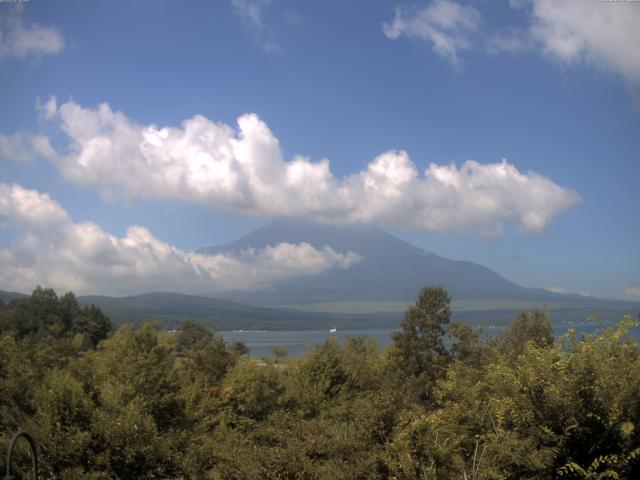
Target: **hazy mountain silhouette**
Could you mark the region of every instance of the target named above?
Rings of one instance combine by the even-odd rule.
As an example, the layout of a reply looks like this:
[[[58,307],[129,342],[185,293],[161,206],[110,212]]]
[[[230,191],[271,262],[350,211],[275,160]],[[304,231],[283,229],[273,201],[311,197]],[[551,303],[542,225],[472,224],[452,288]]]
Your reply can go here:
[[[322,225],[303,221],[277,220],[227,245],[203,248],[198,252],[208,254],[264,247],[284,242],[295,243],[306,242],[318,248],[329,246],[341,254],[351,251],[363,257],[360,262],[346,269],[335,267],[319,275],[295,278],[275,283],[271,288],[255,291],[217,292],[210,297],[161,292],[119,297],[98,295],[78,297],[80,304],[96,304],[117,323],[126,322],[138,323],[152,319],[161,320],[167,327],[177,328],[188,318],[219,329],[275,329],[382,328],[396,327],[402,316],[402,308],[378,311],[374,305],[369,313],[353,310],[344,312],[313,310],[303,311],[285,308],[264,308],[256,305],[287,305],[348,301],[414,301],[421,287],[430,284],[444,285],[454,300],[454,318],[477,324],[505,324],[522,308],[548,308],[553,322],[581,321],[593,314],[606,321],[619,320],[625,314],[637,315],[639,303],[555,293],[540,289],[521,287],[483,266],[467,261],[453,261],[425,251],[372,226],[342,226]],[[0,299],[6,303],[25,294],[0,290]]]
[[[264,304],[287,304],[357,300],[413,300],[421,287],[428,284],[436,284],[444,286],[455,300],[474,299],[553,300],[567,296],[540,289],[523,288],[485,267],[468,261],[456,261],[447,259],[426,251],[399,239],[376,227],[363,225],[336,226],[296,220],[277,220],[227,245],[201,248],[198,253],[212,254],[251,248],[259,248],[284,242],[295,243],[306,242],[317,248],[328,246],[341,253],[351,251],[361,256],[361,261],[347,269],[335,267],[319,275],[295,278],[275,283],[271,288],[257,291],[230,292],[216,295],[245,302]]]
[[[26,294],[17,292],[10,292],[2,290],[0,290],[0,300],[4,303],[8,303],[13,300],[23,298],[27,296]]]

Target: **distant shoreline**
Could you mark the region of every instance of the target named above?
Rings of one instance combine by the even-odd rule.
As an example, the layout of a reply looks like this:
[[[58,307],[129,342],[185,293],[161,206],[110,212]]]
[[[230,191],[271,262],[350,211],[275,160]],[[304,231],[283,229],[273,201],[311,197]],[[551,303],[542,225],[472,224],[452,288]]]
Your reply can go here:
[[[274,358],[273,347],[287,347],[289,358],[298,358],[311,348],[323,343],[332,336],[337,337],[341,342],[350,337],[362,337],[371,338],[375,340],[379,348],[383,348],[390,344],[391,340],[390,333],[400,328],[380,329],[338,329],[334,334],[328,330],[224,330],[215,332],[228,342],[241,341],[250,349],[249,356],[256,358]],[[553,331],[555,338],[565,335],[569,329],[576,328],[576,335],[596,333],[600,329],[615,325],[615,322],[570,322],[553,325]],[[507,331],[508,325],[488,325],[486,326],[473,326],[480,331],[487,337],[491,337]],[[631,333],[640,340],[640,329],[636,329]]]

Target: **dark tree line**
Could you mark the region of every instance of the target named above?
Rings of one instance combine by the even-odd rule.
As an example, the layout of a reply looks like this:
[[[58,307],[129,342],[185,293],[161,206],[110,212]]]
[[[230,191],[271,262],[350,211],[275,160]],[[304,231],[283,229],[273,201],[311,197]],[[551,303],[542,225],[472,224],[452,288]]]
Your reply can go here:
[[[520,313],[504,336],[486,340],[465,324],[450,322],[450,298],[442,288],[423,288],[389,347],[381,350],[370,339],[352,338],[340,345],[334,338],[293,360],[250,359],[242,345],[228,345],[210,330],[188,321],[178,333],[165,332],[156,325],[124,326],[114,331],[99,309],[78,306],[72,293],[58,298],[52,291],[37,289],[31,297],[0,306],[0,442],[6,445],[11,433],[20,427],[32,431],[40,446],[44,478],[85,479],[446,479],[640,478],[640,346],[628,332],[639,325],[629,317],[595,335],[579,337],[573,332],[555,340],[544,312]]]
[[[52,289],[44,289],[38,286],[29,297],[13,300],[8,305],[0,304],[0,333],[12,335],[18,340],[25,339],[39,340],[48,337],[60,338],[81,335],[95,347],[99,341],[105,339],[112,329],[111,321],[95,306],[80,307],[74,294],[69,292],[59,298]]]

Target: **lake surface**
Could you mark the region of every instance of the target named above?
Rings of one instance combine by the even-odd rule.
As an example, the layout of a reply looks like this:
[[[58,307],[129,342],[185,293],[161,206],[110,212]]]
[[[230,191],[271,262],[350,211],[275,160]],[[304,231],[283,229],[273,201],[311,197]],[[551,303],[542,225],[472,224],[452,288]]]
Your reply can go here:
[[[288,348],[288,358],[300,357],[304,352],[327,341],[330,337],[335,336],[342,342],[351,337],[365,337],[375,339],[379,347],[386,347],[391,341],[391,333],[393,329],[356,329],[333,332],[326,330],[321,331],[305,330],[259,331],[222,331],[216,332],[228,342],[233,341],[241,341],[250,349],[250,356],[257,358],[274,358],[272,348],[282,346]],[[569,328],[575,328],[578,334],[590,334],[604,327],[600,323],[582,323],[580,324],[562,324],[553,326],[554,336],[558,337],[565,334]],[[494,336],[506,331],[507,326],[483,327],[484,336]],[[640,332],[635,331],[636,339]]]

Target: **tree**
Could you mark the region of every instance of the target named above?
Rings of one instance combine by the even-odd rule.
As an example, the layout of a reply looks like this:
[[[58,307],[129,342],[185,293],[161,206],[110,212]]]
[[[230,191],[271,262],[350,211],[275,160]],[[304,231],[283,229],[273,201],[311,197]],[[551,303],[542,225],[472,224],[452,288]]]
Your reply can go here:
[[[344,366],[339,342],[336,337],[330,337],[322,344],[317,346],[309,352],[297,363],[296,368],[291,376],[292,387],[290,394],[294,397],[294,401],[298,404],[303,414],[309,417],[317,415],[320,411],[322,406],[337,399],[343,386],[349,378]]]
[[[281,382],[279,371],[273,364],[269,363],[259,365],[248,359],[242,360],[229,371],[223,382],[221,400],[221,413],[225,423],[235,426],[250,425],[262,421],[277,409],[281,397],[284,391],[284,387]]]
[[[96,407],[92,424],[93,446],[96,453],[94,465],[118,478],[174,478],[179,477],[173,452],[181,446],[175,432],[183,426],[185,413],[183,403],[178,394],[180,386],[177,381],[176,358],[172,353],[172,346],[164,343],[156,325],[146,324],[138,329],[126,325],[120,328],[93,353],[84,357],[92,388],[92,398],[96,398]]]
[[[450,304],[451,298],[443,287],[428,286],[423,288],[418,296],[416,303],[405,312],[405,317],[401,324],[402,330],[392,334],[394,353],[397,366],[407,379],[408,383],[423,401],[428,400],[436,380],[443,377],[450,358],[443,341],[446,326],[450,321],[451,313]]]
[[[285,357],[286,358],[289,353],[288,348],[285,346],[276,346],[272,348],[272,352],[276,358],[276,362],[282,361]]]
[[[84,470],[89,466],[91,454],[91,422],[95,405],[82,382],[74,377],[69,370],[53,369],[46,374],[39,385],[34,389],[33,402],[37,407],[32,426],[27,427],[36,435],[43,450],[47,451],[47,460],[44,473],[51,478],[68,478],[68,469],[80,469]]]
[[[524,311],[519,313],[511,323],[507,332],[502,341],[503,349],[508,352],[513,356],[517,356],[523,352],[524,348],[528,342],[533,342],[536,346],[541,348],[548,347],[553,345],[554,339],[551,326],[547,318],[546,310],[538,310],[531,313]]]
[[[244,342],[238,341],[233,341],[228,345],[227,349],[234,357],[238,358],[249,354],[249,349]]]
[[[198,384],[199,388],[207,388],[218,383],[232,366],[235,361],[235,357],[227,351],[224,339],[205,327],[190,321],[186,321],[176,340],[176,349],[182,356],[185,363],[187,375],[186,379],[188,384]]]
[[[50,337],[57,338],[71,338],[79,334],[85,336],[94,347],[101,340],[107,338],[112,329],[111,322],[98,307],[92,305],[81,308],[74,293],[69,292],[59,298],[52,289],[45,289],[38,286],[29,297],[14,300],[0,311],[0,333],[9,332],[18,339],[29,338],[37,340]]]
[[[59,336],[65,331],[59,316],[60,311],[58,297],[52,289],[45,289],[39,286],[32,293],[30,297],[15,299],[4,309],[0,324],[0,330],[4,332],[10,332],[18,339],[29,337],[39,339],[50,335]]]
[[[214,339],[214,333],[209,329],[192,321],[184,321],[176,342],[176,348],[178,352],[183,352],[196,347],[204,345]]]
[[[473,364],[477,364],[482,351],[482,345],[478,334],[474,331],[472,327],[461,322],[452,322],[447,330],[448,336],[452,339],[452,343],[450,349],[452,357],[463,362]]]
[[[102,340],[106,339],[112,331],[112,325],[110,320],[96,305],[85,306],[82,310],[78,310],[72,321],[70,330],[72,334],[81,334],[86,336],[94,347]]]

